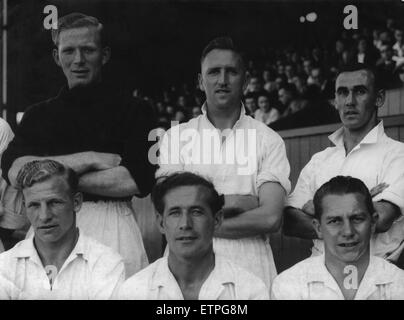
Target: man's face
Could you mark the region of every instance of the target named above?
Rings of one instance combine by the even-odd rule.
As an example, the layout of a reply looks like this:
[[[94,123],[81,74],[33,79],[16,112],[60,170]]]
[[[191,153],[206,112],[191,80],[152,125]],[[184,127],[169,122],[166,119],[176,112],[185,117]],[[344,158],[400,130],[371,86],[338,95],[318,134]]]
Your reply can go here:
[[[386,61],[391,61],[393,56],[393,51],[391,47],[392,46],[384,45],[380,48],[381,57]]]
[[[245,72],[241,63],[240,57],[232,51],[226,50],[214,49],[208,53],[202,63],[201,74],[199,75],[200,87],[205,92],[208,105],[209,108],[218,109],[239,108],[243,89],[246,84]]]
[[[369,244],[371,236],[375,229],[377,214],[368,212],[363,195],[354,193],[340,195],[330,194],[325,196],[322,200],[322,206],[323,210],[320,222],[316,219],[313,221],[315,229],[320,239],[324,239],[325,251],[325,258],[346,263],[352,263],[357,261],[369,254]]]
[[[289,92],[283,88],[281,88],[278,92],[278,98],[281,103],[286,107],[287,107],[292,99],[292,98]]]
[[[81,206],[82,198],[80,192],[73,196],[65,179],[59,176],[54,176],[42,182],[36,183],[30,187],[23,189],[23,193],[27,216],[33,227],[36,239],[44,243],[53,243],[62,241],[68,237],[74,236],[74,231],[76,227],[75,222],[75,212],[78,212]]]
[[[401,43],[403,39],[403,31],[398,29],[396,29],[394,34],[396,41]]]
[[[252,97],[248,98],[246,98],[245,101],[245,106],[249,111],[253,113],[257,108],[255,101],[256,100]]]
[[[312,64],[310,60],[305,60],[303,63],[303,68],[306,74],[309,75],[311,74],[312,66]]]
[[[54,58],[56,62],[62,69],[65,76],[66,76],[69,88],[89,85],[101,81],[101,71],[102,67],[109,59],[110,53],[108,48],[102,48],[99,31],[94,27],[81,27],[83,28],[68,29],[61,32],[59,36],[59,42],[58,49],[54,49]]]
[[[344,126],[349,129],[355,130],[359,130],[368,126],[375,119],[377,107],[382,107],[384,100],[384,95],[383,91],[375,92],[373,75],[365,70],[357,70],[359,71],[348,72],[344,72],[339,75],[336,80],[336,87],[335,100],[339,115]]]
[[[267,112],[270,108],[269,100],[268,97],[264,96],[259,96],[258,99],[258,106],[262,111]]]
[[[220,225],[222,218],[221,213],[213,213],[208,203],[208,196],[209,192],[205,187],[195,186],[183,186],[170,190],[165,196],[163,200],[165,205],[163,216],[157,214],[158,225],[160,230],[166,237],[171,255],[181,259],[190,259],[202,257],[209,253],[212,249],[212,241],[214,232]]]

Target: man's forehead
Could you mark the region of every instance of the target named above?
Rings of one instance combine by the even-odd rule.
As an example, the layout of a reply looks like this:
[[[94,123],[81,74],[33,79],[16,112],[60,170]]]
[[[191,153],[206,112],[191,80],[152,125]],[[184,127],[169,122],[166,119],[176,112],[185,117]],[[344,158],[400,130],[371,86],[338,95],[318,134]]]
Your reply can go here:
[[[99,43],[100,39],[100,32],[96,27],[92,26],[84,26],[86,27],[71,28],[62,30],[59,35],[59,45],[65,45],[74,42],[90,42]]]
[[[202,69],[210,68],[218,66],[228,66],[239,67],[241,64],[241,57],[235,52],[231,50],[223,49],[214,49],[207,54],[202,62]]]
[[[323,211],[322,216],[324,217],[331,216],[335,217],[336,216],[348,216],[356,214],[363,213],[368,211],[365,201],[365,197],[361,194],[355,193],[348,193],[346,194],[329,194],[325,196],[322,200],[322,207]]]
[[[370,72],[366,70],[356,70],[358,71],[344,72],[342,73],[337,77],[336,82],[336,88],[341,87],[349,87],[360,86],[360,85],[368,87],[372,84],[372,77]]]
[[[166,193],[165,197],[165,201],[167,206],[187,206],[185,207],[196,205],[204,205],[208,206],[209,190],[202,186],[181,186],[176,188],[172,189]]]

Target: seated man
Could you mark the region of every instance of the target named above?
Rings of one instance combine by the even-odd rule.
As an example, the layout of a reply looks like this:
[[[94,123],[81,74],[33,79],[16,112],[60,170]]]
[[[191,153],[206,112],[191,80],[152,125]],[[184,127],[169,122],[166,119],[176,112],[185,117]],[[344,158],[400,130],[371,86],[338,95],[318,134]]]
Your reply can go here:
[[[21,241],[13,248],[0,255],[0,278],[4,278],[10,285],[6,285],[0,298],[7,299],[107,299],[111,297],[115,290],[123,281],[125,277],[125,272],[122,258],[111,249],[81,234],[76,226],[76,214],[80,209],[82,202],[82,194],[77,192],[78,178],[74,171],[53,160],[30,161],[24,165],[18,174],[17,179],[18,186],[22,189],[27,216],[34,230],[34,237]]]
[[[354,300],[374,299],[378,300],[395,299],[404,299],[404,272],[384,259],[370,255],[370,243],[371,235],[375,231],[378,215],[374,207],[370,193],[362,181],[351,177],[337,176],[326,183],[317,191],[314,197],[315,216],[313,223],[318,236],[324,240],[325,248],[324,255],[308,258],[282,273],[274,280],[271,295],[273,299],[301,299],[306,300],[339,299]]]
[[[219,196],[212,183],[197,175],[187,172],[182,173],[174,173],[155,186],[152,195],[152,199],[158,213],[157,220],[159,229],[166,237],[169,247],[169,255],[159,259],[127,280],[119,290],[118,299],[151,299],[158,300],[162,299],[173,300],[187,299],[212,300],[265,299],[269,298],[268,290],[261,280],[213,251],[213,236],[215,231],[220,225],[223,218],[222,209],[224,202],[223,196]]]

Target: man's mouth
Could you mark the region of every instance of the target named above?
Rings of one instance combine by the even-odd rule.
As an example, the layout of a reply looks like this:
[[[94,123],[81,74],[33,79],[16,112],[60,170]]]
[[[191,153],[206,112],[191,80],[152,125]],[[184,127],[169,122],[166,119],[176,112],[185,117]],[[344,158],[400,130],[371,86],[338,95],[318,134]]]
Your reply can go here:
[[[85,75],[90,71],[88,70],[82,69],[84,70],[73,70],[72,73],[76,75]]]
[[[341,243],[337,245],[341,247],[350,248],[355,246],[360,243],[358,242],[352,242],[348,243]]]
[[[177,237],[176,240],[179,241],[185,241],[185,242],[189,241],[193,241],[197,239],[197,237],[195,236],[183,236],[181,237]]]
[[[49,230],[54,228],[58,226],[56,225],[46,225],[38,227],[38,229],[45,230]]]
[[[226,89],[218,89],[214,92],[219,93],[230,93],[230,90]]]
[[[358,115],[359,113],[357,111],[353,110],[347,110],[349,111],[345,111],[344,114],[345,116],[349,116]]]

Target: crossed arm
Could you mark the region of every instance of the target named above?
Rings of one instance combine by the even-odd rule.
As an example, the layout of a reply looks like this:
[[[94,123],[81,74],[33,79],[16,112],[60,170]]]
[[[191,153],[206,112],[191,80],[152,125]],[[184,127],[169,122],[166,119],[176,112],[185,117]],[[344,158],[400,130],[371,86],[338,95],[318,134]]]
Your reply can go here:
[[[215,234],[216,237],[235,239],[254,236],[271,232],[275,232],[280,228],[283,208],[284,204],[285,192],[283,188],[280,184],[273,182],[265,182],[260,188],[258,198],[253,196],[231,195],[225,196],[225,206],[223,210],[224,218],[222,225]]]
[[[121,197],[130,196],[138,192],[138,188],[134,180],[127,169],[123,166],[119,165],[121,161],[121,157],[117,154],[88,151],[67,155],[39,157],[37,156],[24,156],[16,159],[13,163],[8,173],[9,180],[12,185],[16,186],[18,172],[25,163],[35,160],[48,159],[52,159],[72,168],[80,176],[79,183],[79,190],[87,193],[105,196],[116,197]]]

